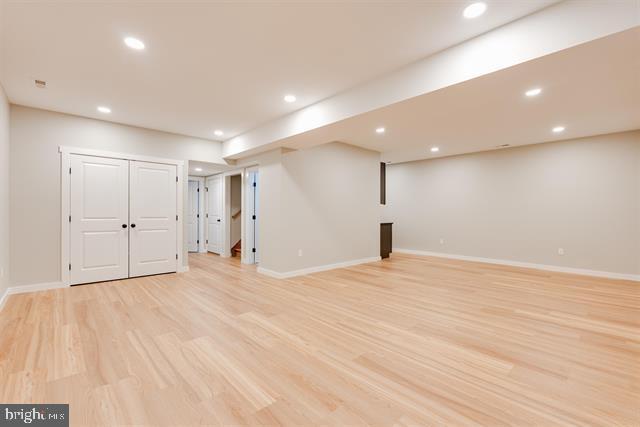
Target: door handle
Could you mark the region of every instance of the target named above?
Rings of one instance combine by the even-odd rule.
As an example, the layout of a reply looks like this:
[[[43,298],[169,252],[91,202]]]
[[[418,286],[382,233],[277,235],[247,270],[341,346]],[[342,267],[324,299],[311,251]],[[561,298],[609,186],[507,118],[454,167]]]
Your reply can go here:
[[[127,224],[122,224],[122,228],[125,229],[128,227]]]
[[[136,224],[131,224],[131,228],[135,228],[136,226]]]

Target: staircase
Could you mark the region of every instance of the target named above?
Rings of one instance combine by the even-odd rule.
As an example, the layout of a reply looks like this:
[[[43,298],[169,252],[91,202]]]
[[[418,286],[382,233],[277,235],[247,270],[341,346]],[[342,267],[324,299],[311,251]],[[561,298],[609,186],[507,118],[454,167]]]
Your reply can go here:
[[[232,257],[237,257],[235,256],[241,257],[241,240],[236,243],[231,250],[231,253]]]

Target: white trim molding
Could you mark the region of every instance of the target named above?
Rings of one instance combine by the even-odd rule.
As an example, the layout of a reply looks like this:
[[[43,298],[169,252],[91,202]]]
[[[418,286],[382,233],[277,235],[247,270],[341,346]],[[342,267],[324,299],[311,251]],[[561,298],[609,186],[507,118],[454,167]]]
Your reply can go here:
[[[0,298],[0,310],[2,310],[7,299],[11,295],[36,292],[69,287],[69,285],[67,285],[62,282],[50,282],[46,283],[42,283],[20,286],[16,286],[7,288],[4,293]]]
[[[476,262],[502,265],[526,268],[563,273],[623,280],[640,281],[640,275],[593,270],[576,268],[550,265],[499,259],[495,259],[471,256],[418,250],[398,248],[393,248],[393,252],[400,253],[424,256],[428,256],[452,259]]]
[[[285,272],[278,272],[261,267],[257,267],[257,272],[278,279],[285,279],[325,271],[336,269],[344,268],[361,264],[376,262],[381,260],[381,256],[371,257],[330,264]]]

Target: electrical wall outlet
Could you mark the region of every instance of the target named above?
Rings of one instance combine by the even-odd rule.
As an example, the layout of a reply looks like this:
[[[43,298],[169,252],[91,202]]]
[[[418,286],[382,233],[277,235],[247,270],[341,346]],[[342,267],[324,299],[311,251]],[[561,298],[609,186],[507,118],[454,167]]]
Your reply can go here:
[[[561,256],[565,254],[564,248],[558,248],[558,255],[562,255]]]
[[[440,245],[444,245],[444,238],[440,238],[439,241]]]
[[[298,252],[298,256],[301,257],[303,256],[303,252],[302,249],[299,249]]]

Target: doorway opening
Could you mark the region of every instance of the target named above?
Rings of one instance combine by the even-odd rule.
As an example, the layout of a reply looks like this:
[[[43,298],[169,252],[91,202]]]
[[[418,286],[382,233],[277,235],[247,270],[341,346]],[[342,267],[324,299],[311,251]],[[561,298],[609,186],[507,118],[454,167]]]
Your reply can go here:
[[[233,257],[245,264],[257,264],[259,260],[258,232],[259,211],[258,194],[259,190],[257,166],[233,169],[228,166],[189,161],[189,193],[187,197],[186,227],[188,235],[188,250],[192,253],[198,252],[218,255],[222,257]]]
[[[230,240],[229,245],[231,249],[231,256],[241,258],[242,256],[242,240],[241,235],[242,215],[242,176],[238,174],[229,177],[229,185],[230,189],[229,194],[229,236]]]

